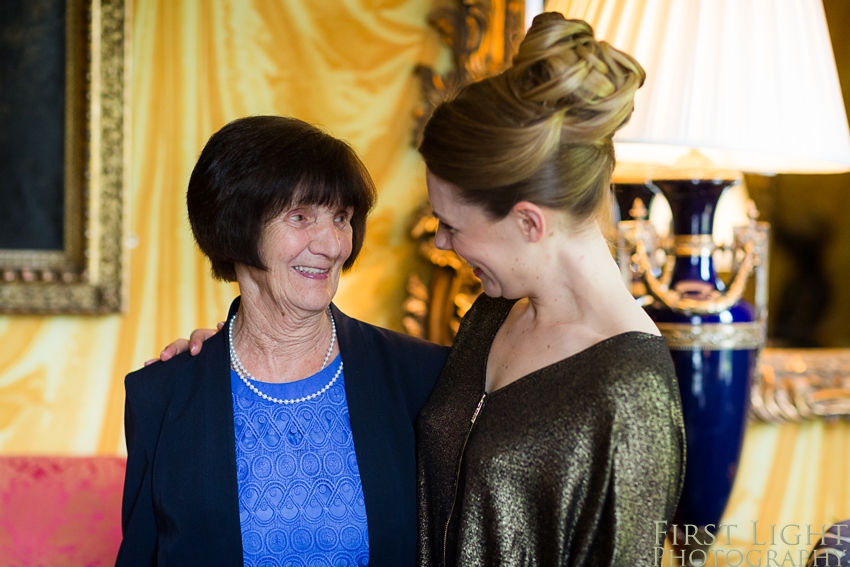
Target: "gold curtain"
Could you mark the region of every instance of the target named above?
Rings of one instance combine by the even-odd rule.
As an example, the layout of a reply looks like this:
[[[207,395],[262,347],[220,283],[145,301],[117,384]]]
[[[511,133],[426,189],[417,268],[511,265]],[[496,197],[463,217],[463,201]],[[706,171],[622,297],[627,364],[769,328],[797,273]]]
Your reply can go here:
[[[122,316],[90,317],[0,316],[0,454],[122,454],[123,377],[173,339],[222,319],[237,288],[212,281],[206,262],[195,248],[185,213],[185,186],[195,161],[208,137],[228,121],[245,115],[272,114],[295,116],[323,127],[352,144],[371,172],[379,189],[379,204],[369,224],[366,246],[356,269],[342,280],[336,303],[352,316],[399,329],[406,274],[417,260],[407,234],[407,221],[414,208],[425,198],[424,169],[411,143],[415,109],[422,99],[413,68],[418,62],[432,66],[445,59],[436,32],[427,27],[430,0],[216,0],[135,0],[132,30],[132,60],[130,226],[138,244],[130,253],[129,312]]]

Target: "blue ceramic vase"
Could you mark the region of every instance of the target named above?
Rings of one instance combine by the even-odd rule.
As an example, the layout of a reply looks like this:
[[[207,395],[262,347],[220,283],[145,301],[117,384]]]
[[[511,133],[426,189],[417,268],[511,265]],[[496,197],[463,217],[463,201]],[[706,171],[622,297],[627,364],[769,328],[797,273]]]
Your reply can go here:
[[[617,220],[635,220],[631,214],[631,210],[634,204],[635,199],[640,199],[643,203],[645,208],[649,209],[652,199],[658,192],[654,185],[647,183],[616,183],[614,186],[614,193],[619,214]]]
[[[676,547],[688,557],[692,552],[696,561],[708,550],[710,538],[704,530],[715,533],[727,503],[735,477],[749,408],[749,393],[762,336],[761,327],[755,320],[753,306],[742,300],[716,312],[672,308],[656,300],[646,309],[666,338],[674,362],[682,399],[687,449],[685,482],[675,520],[680,532]],[[711,253],[714,215],[719,197],[734,182],[702,180],[655,180],[655,184],[668,199],[673,215],[673,253],[676,257],[667,289],[675,291],[684,299],[692,299],[708,306],[717,305],[726,291],[724,283],[717,275]],[[685,525],[699,533],[684,546],[681,535],[685,533]]]

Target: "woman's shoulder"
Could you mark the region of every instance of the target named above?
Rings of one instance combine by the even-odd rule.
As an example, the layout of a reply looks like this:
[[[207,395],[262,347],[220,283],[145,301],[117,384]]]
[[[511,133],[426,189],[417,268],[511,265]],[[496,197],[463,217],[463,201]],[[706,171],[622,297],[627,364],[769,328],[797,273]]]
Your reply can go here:
[[[186,353],[180,354],[165,362],[159,361],[130,373],[126,375],[124,382],[128,405],[151,408],[146,413],[157,407],[164,408],[168,403],[178,382],[186,379],[189,373],[196,363],[196,358]]]
[[[167,361],[156,360],[150,364],[127,374],[125,378],[125,383],[133,384],[142,383],[147,385],[157,383],[163,383],[177,379],[186,369],[194,365],[196,357],[187,352],[183,352],[176,355]],[[210,345],[205,343],[201,353]]]
[[[400,350],[426,353],[436,353],[447,352],[449,347],[438,344],[418,337],[362,322],[365,332],[375,336],[377,340],[381,340],[394,345]]]
[[[348,323],[356,326],[367,341],[387,345],[401,353],[406,353],[439,354],[448,352],[448,347],[437,344],[423,339],[375,325],[348,316],[344,316]]]
[[[402,395],[412,417],[418,413],[430,394],[445,363],[449,351],[447,347],[367,323],[347,316],[335,309],[334,316],[336,320],[339,343],[345,365],[346,383],[352,378],[357,383],[370,383]]]
[[[606,379],[599,382],[606,398],[612,402],[619,421],[639,431],[648,423],[666,423],[672,429],[682,429],[681,399],[672,358],[664,338],[653,334],[632,331],[613,337],[599,355],[597,362],[599,368],[604,370]]]
[[[226,340],[223,333],[218,333],[205,342],[202,351],[194,356],[187,352],[183,352],[166,361],[157,361],[151,364],[126,375],[124,383],[128,400],[142,402],[154,403],[169,399],[175,389],[179,384],[191,381],[193,375],[211,371],[221,365],[226,363]]]
[[[494,333],[502,324],[517,300],[500,297],[491,297],[481,293],[475,300],[462,319],[457,334],[456,342],[462,342],[467,335],[479,336],[482,332],[486,332],[490,328]]]
[[[407,368],[414,372],[437,376],[448,356],[449,348],[438,344],[371,324],[346,315],[334,307],[334,311],[340,347],[349,353],[354,354],[357,359],[370,366],[387,365],[399,369]]]
[[[628,331],[605,339],[568,359],[566,365],[554,365],[554,374],[566,374],[564,384],[569,384],[571,388],[580,388],[585,398],[598,400],[605,406],[618,412],[641,408],[647,409],[651,406],[666,414],[669,410],[662,408],[680,407],[678,388],[675,371],[670,354],[663,337],[639,331]]]
[[[664,338],[658,335],[641,331],[630,330],[615,335],[601,341],[585,351],[588,358],[592,360],[591,366],[613,378],[619,378],[631,383],[638,383],[645,379],[669,381],[675,378],[675,372],[670,354]]]
[[[684,439],[680,395],[672,361],[664,339],[653,334],[630,331],[606,339],[570,358],[553,365],[546,371],[547,379],[538,382],[534,395],[541,414],[552,416],[551,423],[541,427],[563,428],[562,423],[572,424],[568,430],[593,432],[593,438],[601,442],[613,435],[620,442],[633,437],[643,443],[648,439],[661,440],[666,444],[671,439]]]
[[[662,335],[655,332],[650,332],[645,329],[639,329],[630,327],[614,334],[600,341],[598,345],[603,351],[608,350],[647,350],[651,355],[656,356],[660,353],[668,353],[665,358],[669,358],[669,351],[666,346],[666,342]]]

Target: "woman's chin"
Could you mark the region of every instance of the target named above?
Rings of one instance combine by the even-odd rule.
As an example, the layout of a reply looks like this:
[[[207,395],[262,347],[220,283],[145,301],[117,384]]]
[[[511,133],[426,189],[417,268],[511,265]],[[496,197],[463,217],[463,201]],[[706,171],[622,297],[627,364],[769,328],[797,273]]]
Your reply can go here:
[[[503,292],[500,287],[489,282],[485,280],[482,280],[482,290],[484,294],[490,297],[497,298],[503,296]]]
[[[322,311],[328,308],[334,297],[336,289],[332,289],[326,285],[324,286],[292,286],[285,290],[280,288],[270,293],[266,294],[265,301],[270,303],[283,311],[318,312]]]
[[[333,294],[316,294],[301,298],[300,305],[304,309],[310,311],[321,311],[327,309],[333,298]]]

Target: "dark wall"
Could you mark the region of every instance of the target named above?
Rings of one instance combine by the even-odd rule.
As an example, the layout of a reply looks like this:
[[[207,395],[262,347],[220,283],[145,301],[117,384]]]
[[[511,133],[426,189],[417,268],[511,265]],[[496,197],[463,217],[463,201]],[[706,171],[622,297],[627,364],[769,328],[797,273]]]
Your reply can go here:
[[[763,219],[771,222],[773,231],[770,279],[770,303],[769,334],[773,346],[794,347],[850,347],[850,173],[834,175],[780,175],[773,178],[747,176],[748,187],[762,214]],[[850,0],[823,0],[846,109],[850,107]],[[806,113],[805,101],[800,101],[800,112]]]

